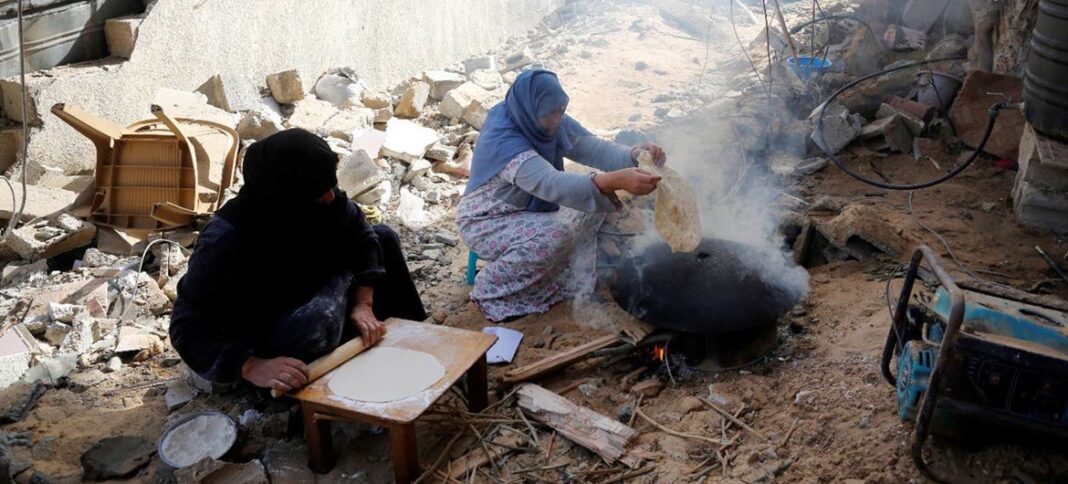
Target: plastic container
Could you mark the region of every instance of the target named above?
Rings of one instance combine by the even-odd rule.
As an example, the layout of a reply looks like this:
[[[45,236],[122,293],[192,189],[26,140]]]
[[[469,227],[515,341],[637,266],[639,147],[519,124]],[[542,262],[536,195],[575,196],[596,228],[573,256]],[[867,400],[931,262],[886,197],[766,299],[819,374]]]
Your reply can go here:
[[[791,57],[787,59],[787,63],[791,70],[803,80],[807,80],[812,73],[824,73],[831,67],[833,63],[825,58],[814,57],[810,56],[800,56],[796,57]]]

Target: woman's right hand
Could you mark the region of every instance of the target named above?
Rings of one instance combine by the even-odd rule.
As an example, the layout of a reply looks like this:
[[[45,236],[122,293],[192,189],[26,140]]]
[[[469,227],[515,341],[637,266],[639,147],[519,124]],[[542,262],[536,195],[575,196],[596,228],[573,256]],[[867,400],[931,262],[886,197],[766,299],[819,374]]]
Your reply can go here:
[[[302,387],[308,382],[307,367],[302,361],[294,358],[280,357],[265,359],[250,357],[241,367],[241,377],[258,387],[272,389],[284,394],[294,389]]]
[[[613,192],[618,190],[622,190],[635,195],[646,195],[654,191],[662,178],[640,168],[628,168],[612,172],[598,174],[595,178],[595,184],[605,192]]]

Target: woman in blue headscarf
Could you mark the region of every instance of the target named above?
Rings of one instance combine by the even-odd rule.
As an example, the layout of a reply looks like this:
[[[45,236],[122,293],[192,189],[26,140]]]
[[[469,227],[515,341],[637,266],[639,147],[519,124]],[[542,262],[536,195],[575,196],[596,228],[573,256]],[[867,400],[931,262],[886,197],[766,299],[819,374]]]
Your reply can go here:
[[[596,234],[606,215],[622,207],[614,192],[622,190],[639,196],[655,191],[659,178],[635,167],[639,150],[649,150],[658,164],[664,162],[663,150],[651,143],[631,148],[597,138],[565,113],[569,99],[553,72],[532,69],[521,74],[511,86],[504,101],[490,110],[475,148],[469,183],[457,211],[461,235],[469,248],[488,264],[479,272],[471,297],[485,316],[493,322],[510,321],[531,313],[546,312],[553,304],[573,297],[580,289],[592,287],[596,254]],[[564,157],[601,171],[590,174],[564,172]]]

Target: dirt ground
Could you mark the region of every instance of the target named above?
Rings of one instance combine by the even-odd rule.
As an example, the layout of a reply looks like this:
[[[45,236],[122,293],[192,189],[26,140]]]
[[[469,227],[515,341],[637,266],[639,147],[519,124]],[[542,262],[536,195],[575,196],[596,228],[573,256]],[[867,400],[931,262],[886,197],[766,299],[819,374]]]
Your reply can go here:
[[[639,356],[603,368],[596,358],[535,381],[609,417],[629,416],[637,399],[627,390],[637,381],[657,378],[666,384],[658,395],[642,399],[639,407],[648,417],[671,430],[733,441],[718,457],[712,444],[667,433],[638,417],[632,424],[639,432],[632,449],[647,460],[641,476],[619,471],[597,479],[581,472],[607,468],[595,456],[542,427],[540,439],[556,442],[553,461],[536,452],[521,452],[497,463],[502,468],[471,477],[474,482],[697,482],[924,482],[908,455],[912,426],[898,418],[894,390],[880,376],[879,359],[890,321],[886,298],[885,268],[893,263],[873,259],[839,261],[811,268],[811,295],[782,321],[776,348],[758,363],[738,370],[705,373],[694,371],[668,376],[660,362]],[[629,2],[589,2],[591,10],[579,11],[534,49],[560,76],[571,97],[569,113],[600,134],[611,136],[623,129],[647,129],[664,121],[664,111],[684,110],[739,90],[738,45],[720,16],[716,35],[707,43],[663,19],[654,8]],[[184,375],[172,349],[161,358],[123,366],[118,378],[81,372],[72,386],[48,391],[25,420],[3,427],[4,432],[31,432],[33,470],[63,482],[79,480],[81,453],[101,437],[133,433],[156,441],[170,418],[162,397],[167,383]],[[1068,298],[1068,285],[1056,278],[1032,247],[1040,246],[1067,266],[1068,239],[1025,230],[1015,223],[1009,198],[1014,172],[995,167],[990,159],[983,159],[950,182],[913,194],[912,209],[919,221],[941,234],[961,263],[984,278],[1025,290],[1036,288]],[[794,184],[791,194],[811,205],[824,196],[832,211],[808,210],[814,220],[828,221],[852,210],[874,213],[907,246],[923,243],[934,248],[954,275],[963,275],[939,240],[911,219],[907,193],[882,191],[859,183],[832,166]],[[247,415],[246,435],[228,458],[237,461],[266,455],[301,464],[306,451],[290,404],[246,391],[198,397],[178,413],[215,409],[236,417]],[[1062,450],[1002,446],[978,451],[936,441],[931,450],[937,469],[959,482],[1052,482],[1068,480],[1068,462]],[[505,371],[588,341],[609,331],[578,318],[571,304],[561,304],[546,313],[507,324],[527,337],[513,364],[490,367],[492,401],[508,392],[499,382]],[[334,426],[339,465],[317,482],[387,482],[391,475],[387,437],[376,429]],[[489,324],[467,300],[469,288],[462,282],[467,253],[463,246],[449,249],[448,277],[421,286],[430,311],[444,325],[479,330]],[[902,156],[848,155],[842,158],[870,176],[869,157],[886,176],[898,182],[930,178],[940,172],[929,163]],[[419,426],[420,455],[425,466],[435,462],[453,434],[429,422]],[[740,429],[706,406],[691,407],[692,396],[717,399],[755,431]],[[168,483],[174,476],[157,458],[133,481]],[[739,19],[739,34],[747,44],[762,29]],[[939,161],[951,166],[957,154],[942,153]],[[410,252],[419,250],[410,233],[404,238]],[[441,402],[447,409],[460,403],[451,395]],[[546,343],[546,326],[559,336]],[[436,226],[453,230],[448,216]],[[558,467],[513,474],[517,469]],[[292,475],[311,480],[305,469]]]

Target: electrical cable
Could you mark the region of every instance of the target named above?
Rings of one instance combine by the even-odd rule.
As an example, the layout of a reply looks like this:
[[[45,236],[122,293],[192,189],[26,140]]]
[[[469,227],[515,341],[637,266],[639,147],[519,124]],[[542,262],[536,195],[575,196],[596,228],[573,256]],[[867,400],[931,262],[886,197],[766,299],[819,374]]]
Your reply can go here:
[[[750,65],[758,81],[770,99],[770,90],[761,77],[759,70],[749,54],[744,44],[741,39],[736,26],[734,15],[734,1],[732,0],[730,3],[729,13],[732,29],[739,46],[743,54]]]
[[[16,0],[17,20],[19,47],[19,64],[20,72],[22,117],[21,144],[22,151],[21,164],[21,179],[22,197],[21,201],[16,201],[12,188],[12,217],[8,222],[2,235],[4,238],[14,229],[22,215],[26,204],[27,190],[26,166],[28,157],[28,141],[29,137],[28,116],[28,91],[26,81],[24,24],[23,17],[23,0]],[[10,181],[4,176],[4,181],[10,185]],[[18,205],[17,211],[15,205]]]
[[[824,129],[824,118],[826,109],[838,96],[865,81],[886,74],[914,67],[955,60],[962,60],[956,57],[917,62],[888,69],[864,76],[849,83],[832,93],[820,107],[817,117],[816,131],[819,137],[818,146],[836,166],[851,177],[857,180],[876,187],[891,190],[916,190],[926,188],[940,184],[954,177],[962,172],[976,160],[990,138],[998,115],[1000,110],[1014,105],[1009,102],[999,102],[991,106],[988,112],[988,121],[984,134],[969,159],[958,165],[947,174],[921,183],[909,184],[895,184],[885,183],[869,179],[846,166],[837,156],[826,149],[826,139]]]
[[[772,115],[771,104],[771,93],[773,89],[773,69],[772,64],[773,62],[772,55],[770,31],[771,32],[768,16],[766,0],[761,0],[762,4],[765,26],[765,35],[766,51],[768,66],[768,73],[767,77],[768,85],[767,93],[768,113],[769,119]]]

